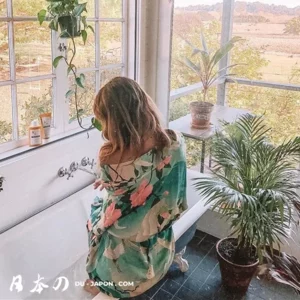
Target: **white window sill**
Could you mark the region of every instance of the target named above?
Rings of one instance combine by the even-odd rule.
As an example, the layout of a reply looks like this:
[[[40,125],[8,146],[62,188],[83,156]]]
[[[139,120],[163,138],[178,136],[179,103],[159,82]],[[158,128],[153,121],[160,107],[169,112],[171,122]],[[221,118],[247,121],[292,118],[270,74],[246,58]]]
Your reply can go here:
[[[4,161],[9,160],[24,154],[39,150],[40,149],[59,141],[73,137],[80,134],[87,134],[92,130],[97,130],[93,128],[91,129],[84,130],[80,128],[75,128],[77,129],[70,130],[66,132],[58,134],[46,140],[42,140],[42,145],[34,147],[32,147],[28,146],[28,140],[29,139],[25,138],[20,141],[21,146],[22,144],[24,145],[17,148],[0,153],[0,163]]]

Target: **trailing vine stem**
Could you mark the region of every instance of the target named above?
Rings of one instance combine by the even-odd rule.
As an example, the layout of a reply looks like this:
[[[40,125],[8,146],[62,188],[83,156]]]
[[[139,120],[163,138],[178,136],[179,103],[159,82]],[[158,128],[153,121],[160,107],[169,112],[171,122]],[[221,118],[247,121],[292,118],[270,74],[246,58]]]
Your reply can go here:
[[[78,98],[77,99],[78,93],[78,82],[76,81],[80,80],[80,84],[84,89],[84,84],[81,79],[85,77],[81,73],[79,78],[77,75],[77,69],[75,65],[74,66],[73,61],[76,56],[76,46],[75,41],[73,36],[72,36],[67,32],[62,32],[61,35],[67,33],[69,36],[71,40],[73,45],[73,49],[71,49],[72,52],[72,56],[69,63],[66,54],[63,58],[68,67],[68,75],[70,71],[73,75],[75,80],[74,88],[73,93],[74,91],[74,98],[75,102],[76,116],[78,124],[82,129],[87,130],[91,129],[95,126],[92,124],[87,128],[82,125],[82,119],[79,113],[79,109]],[[66,97],[66,98],[70,98],[67,96],[69,92],[69,96],[71,90],[67,92]],[[88,137],[89,137],[89,133],[87,132]]]
[[[76,36],[81,36],[85,46],[88,34],[86,29],[90,29],[94,34],[94,28],[90,25],[87,24],[87,17],[82,15],[83,12],[87,12],[86,5],[87,7],[87,2],[79,4],[77,0],[57,0],[50,3],[48,7],[39,11],[37,15],[40,26],[46,20],[50,21],[49,26],[48,26],[51,30],[58,31],[60,26],[61,32],[59,36],[61,38],[67,38],[71,40],[72,45],[68,46],[68,50],[65,46],[58,49],[61,51],[67,51],[66,54],[55,57],[53,61],[53,67],[57,69],[60,60],[64,60],[68,67],[67,71],[67,75],[72,74],[75,82],[65,96],[65,98],[70,100],[71,95],[74,95],[76,113],[76,117],[79,127],[85,130],[95,128],[101,131],[102,127],[99,121],[94,116],[91,120],[91,124],[88,128],[83,126],[82,117],[84,110],[79,108],[78,93],[78,87],[85,89],[84,84],[85,78],[84,74],[77,74],[77,68],[73,63],[77,53],[75,39]],[[67,57],[68,51],[72,51],[72,56],[69,61]],[[60,18],[69,18],[68,24]],[[83,24],[83,29],[80,29],[80,24]],[[87,134],[89,136],[88,131]]]
[[[78,85],[76,82],[77,74],[77,70],[76,66],[72,64],[73,61],[76,55],[76,47],[74,39],[74,37],[70,36],[73,46],[72,53],[72,57],[69,64],[67,59],[65,56],[64,59],[65,61],[68,66],[69,70],[71,71],[73,75],[75,80],[74,95],[76,112],[77,120],[80,127],[80,128],[84,129],[84,130],[93,128],[93,125],[92,125],[87,128],[85,128],[82,124],[82,119],[80,115],[79,114],[79,108],[77,94],[78,96]],[[81,84],[83,85],[82,81]]]

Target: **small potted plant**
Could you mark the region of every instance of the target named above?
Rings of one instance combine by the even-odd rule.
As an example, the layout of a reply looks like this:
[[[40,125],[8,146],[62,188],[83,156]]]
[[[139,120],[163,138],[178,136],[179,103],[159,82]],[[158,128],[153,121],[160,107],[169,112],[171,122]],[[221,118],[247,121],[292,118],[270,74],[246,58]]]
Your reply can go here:
[[[224,68],[219,70],[215,70],[222,58],[229,53],[236,43],[242,39],[239,37],[234,37],[228,42],[216,51],[209,51],[204,37],[202,33],[201,37],[202,49],[199,49],[193,46],[190,42],[186,41],[187,44],[192,47],[193,51],[191,56],[192,56],[193,61],[186,57],[183,62],[187,67],[197,74],[202,84],[202,91],[203,97],[201,101],[195,101],[190,103],[190,108],[192,119],[191,126],[198,129],[207,128],[210,126],[210,118],[212,110],[214,105],[208,101],[208,92],[211,86],[217,82],[223,80],[227,77],[233,74],[227,74],[225,71],[237,65],[237,64],[230,65]]]
[[[92,124],[90,127],[86,128],[82,125],[82,115],[84,115],[84,109],[79,108],[78,97],[78,88],[85,89],[85,76],[83,73],[79,74],[77,72],[77,68],[74,62],[77,52],[75,38],[81,36],[84,43],[85,44],[87,40],[87,29],[90,29],[94,33],[93,27],[87,24],[86,17],[82,12],[87,12],[86,7],[87,3],[78,3],[78,0],[47,0],[49,3],[47,10],[43,9],[38,12],[37,16],[41,25],[46,20],[50,20],[49,27],[51,30],[58,31],[58,24],[61,30],[60,37],[62,38],[66,38],[70,39],[70,44],[68,47],[64,45],[60,45],[60,49],[62,52],[66,51],[66,54],[55,57],[53,61],[53,67],[56,68],[61,60],[65,62],[67,66],[67,75],[71,74],[74,78],[74,83],[66,94],[65,97],[70,100],[73,95],[74,97],[76,112],[76,116],[79,126],[83,129],[87,129],[96,128],[101,132],[102,127],[99,121],[94,116],[91,120]],[[67,54],[69,52],[72,54],[69,58]],[[82,22],[83,28],[80,26]]]
[[[86,16],[82,16],[82,12],[87,12],[86,7],[87,3],[78,3],[78,0],[47,0],[49,3],[47,10],[43,9],[38,12],[38,19],[41,25],[45,20],[50,20],[49,28],[53,30],[58,31],[58,25],[62,33],[60,37],[65,38],[75,37],[82,36],[85,40],[86,32],[86,28],[91,28],[86,22]],[[81,22],[83,26],[83,29],[81,29]]]
[[[212,205],[213,210],[217,209],[228,221],[232,230],[232,235],[218,242],[216,248],[223,282],[224,286],[234,292],[246,292],[252,277],[256,271],[258,265],[264,261],[264,257],[273,257],[275,246],[280,246],[283,238],[288,238],[290,229],[293,222],[297,223],[292,211],[300,207],[300,197],[297,191],[300,185],[298,166],[300,151],[300,137],[291,140],[276,146],[268,142],[266,135],[270,129],[264,125],[262,117],[256,117],[248,114],[240,118],[233,124],[224,124],[223,130],[217,133],[212,143],[212,150],[215,165],[212,169],[212,177],[195,179],[195,188],[206,198],[207,203]]]

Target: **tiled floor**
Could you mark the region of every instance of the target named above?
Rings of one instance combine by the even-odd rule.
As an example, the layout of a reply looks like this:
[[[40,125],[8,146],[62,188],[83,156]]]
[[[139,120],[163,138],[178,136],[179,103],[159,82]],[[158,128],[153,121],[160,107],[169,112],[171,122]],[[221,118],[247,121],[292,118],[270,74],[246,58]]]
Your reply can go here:
[[[190,266],[189,270],[185,273],[180,272],[176,266],[172,266],[170,270],[164,279],[144,294],[132,299],[139,300],[147,300],[151,299],[158,300],[186,300],[192,300],[196,299],[203,300],[207,300],[211,299],[216,300],[293,300],[300,299],[300,296],[296,295],[294,291],[290,288],[280,284],[268,281],[253,279],[246,295],[234,295],[226,291],[222,286],[220,273],[215,248],[216,238],[199,231],[197,231],[194,238],[187,247],[185,257],[188,261]]]

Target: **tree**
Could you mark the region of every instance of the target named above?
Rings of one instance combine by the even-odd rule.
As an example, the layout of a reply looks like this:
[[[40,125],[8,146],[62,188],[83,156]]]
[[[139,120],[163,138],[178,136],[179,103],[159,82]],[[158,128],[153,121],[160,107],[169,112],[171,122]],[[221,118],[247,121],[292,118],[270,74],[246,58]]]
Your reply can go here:
[[[6,142],[10,141],[12,138],[12,124],[6,121],[1,121],[0,119],[0,144]]]
[[[285,24],[284,33],[286,34],[299,35],[300,33],[300,17],[294,17]]]

